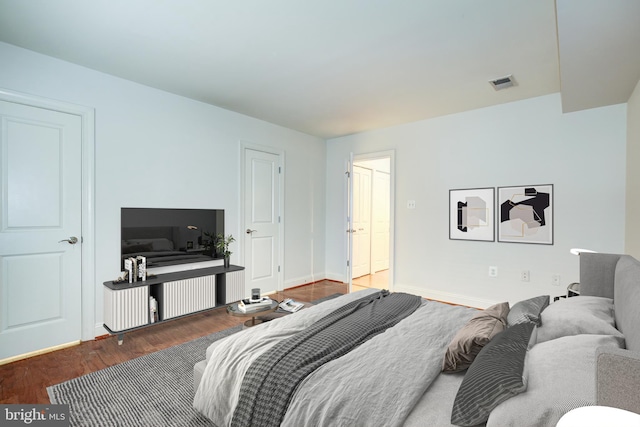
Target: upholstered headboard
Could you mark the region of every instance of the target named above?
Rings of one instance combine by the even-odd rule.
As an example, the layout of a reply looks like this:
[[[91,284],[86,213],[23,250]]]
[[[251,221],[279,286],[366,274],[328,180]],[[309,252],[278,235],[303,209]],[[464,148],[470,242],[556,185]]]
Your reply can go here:
[[[621,257],[616,266],[615,273],[614,296],[614,305],[616,324],[617,329],[621,331],[625,336],[626,348],[635,351],[640,351],[640,262],[631,256],[626,255]]]
[[[580,295],[597,296],[610,298],[614,298],[614,282],[616,265],[621,256],[620,254],[592,253],[585,252],[580,254]]]
[[[616,328],[624,334],[627,349],[640,352],[640,262],[631,256],[615,254],[583,253],[580,256],[580,295],[607,297],[614,299],[614,311],[616,323]]]

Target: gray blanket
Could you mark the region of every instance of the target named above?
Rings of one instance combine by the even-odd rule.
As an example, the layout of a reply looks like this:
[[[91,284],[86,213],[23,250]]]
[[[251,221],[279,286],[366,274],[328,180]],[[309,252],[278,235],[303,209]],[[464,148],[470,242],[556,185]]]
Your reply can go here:
[[[342,356],[372,337],[393,326],[416,310],[421,304],[421,299],[417,296],[405,294],[389,294],[386,290],[375,294],[369,295],[341,307],[305,330],[273,347],[254,362],[245,375],[240,391],[240,396],[232,422],[232,427],[246,427],[279,426],[286,411],[291,397],[299,383],[308,375],[322,365]]]
[[[344,356],[327,363],[308,376],[297,388],[282,423],[286,427],[315,426],[400,426],[440,372],[444,351],[456,332],[472,317],[476,310],[433,302],[427,303],[393,327],[367,341]],[[276,344],[307,328],[337,308],[375,291],[365,290],[340,297],[249,329],[214,343],[208,351],[208,363],[194,400],[194,407],[208,417],[219,427],[229,426],[237,404],[244,375],[254,361]],[[448,399],[444,404],[450,407],[442,409],[449,414],[452,400]],[[439,425],[419,423],[411,425]]]

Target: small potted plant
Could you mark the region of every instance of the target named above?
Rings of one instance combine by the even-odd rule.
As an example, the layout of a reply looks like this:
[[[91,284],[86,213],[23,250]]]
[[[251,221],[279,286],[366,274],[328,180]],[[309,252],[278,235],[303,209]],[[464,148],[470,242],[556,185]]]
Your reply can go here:
[[[230,256],[232,253],[229,249],[230,244],[235,241],[234,237],[231,235],[225,236],[222,234],[217,234],[215,242],[216,253],[223,255],[224,259],[224,267],[228,269],[230,262]]]

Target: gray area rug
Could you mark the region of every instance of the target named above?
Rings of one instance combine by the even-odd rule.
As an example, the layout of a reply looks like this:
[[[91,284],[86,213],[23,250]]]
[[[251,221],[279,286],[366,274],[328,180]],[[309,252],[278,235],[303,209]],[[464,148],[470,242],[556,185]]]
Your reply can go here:
[[[178,427],[203,426],[212,427],[213,423],[193,409],[193,365],[204,358],[207,347],[213,342],[242,330],[242,324],[234,327],[176,346],[150,354],[46,388],[52,404],[69,404],[71,415],[70,426],[119,426],[143,427],[150,426],[174,426]],[[315,304],[341,295],[339,293],[311,302]]]
[[[203,359],[207,348],[211,343],[241,330],[242,324],[177,346],[150,354],[46,388],[52,403],[66,403],[70,405],[71,426],[214,426],[211,422],[192,408],[193,392],[193,365]]]

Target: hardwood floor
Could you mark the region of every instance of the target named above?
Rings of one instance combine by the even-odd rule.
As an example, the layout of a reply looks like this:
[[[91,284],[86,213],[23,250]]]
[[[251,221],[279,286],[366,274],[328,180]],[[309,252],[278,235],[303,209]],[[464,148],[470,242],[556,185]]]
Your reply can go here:
[[[84,342],[79,345],[7,364],[0,367],[0,403],[46,404],[50,402],[45,388],[140,356],[176,345],[243,323],[246,319],[227,315],[225,307],[221,307],[210,311],[174,320],[125,334],[124,342],[119,347],[116,336]],[[289,289],[271,296],[280,301],[285,298],[291,298],[302,301],[311,301],[337,293],[347,293],[347,285],[337,282],[321,281],[316,283]]]
[[[383,270],[373,274],[366,275],[356,278],[352,280],[352,292],[353,292],[367,288],[385,289],[389,289],[389,269]]]

